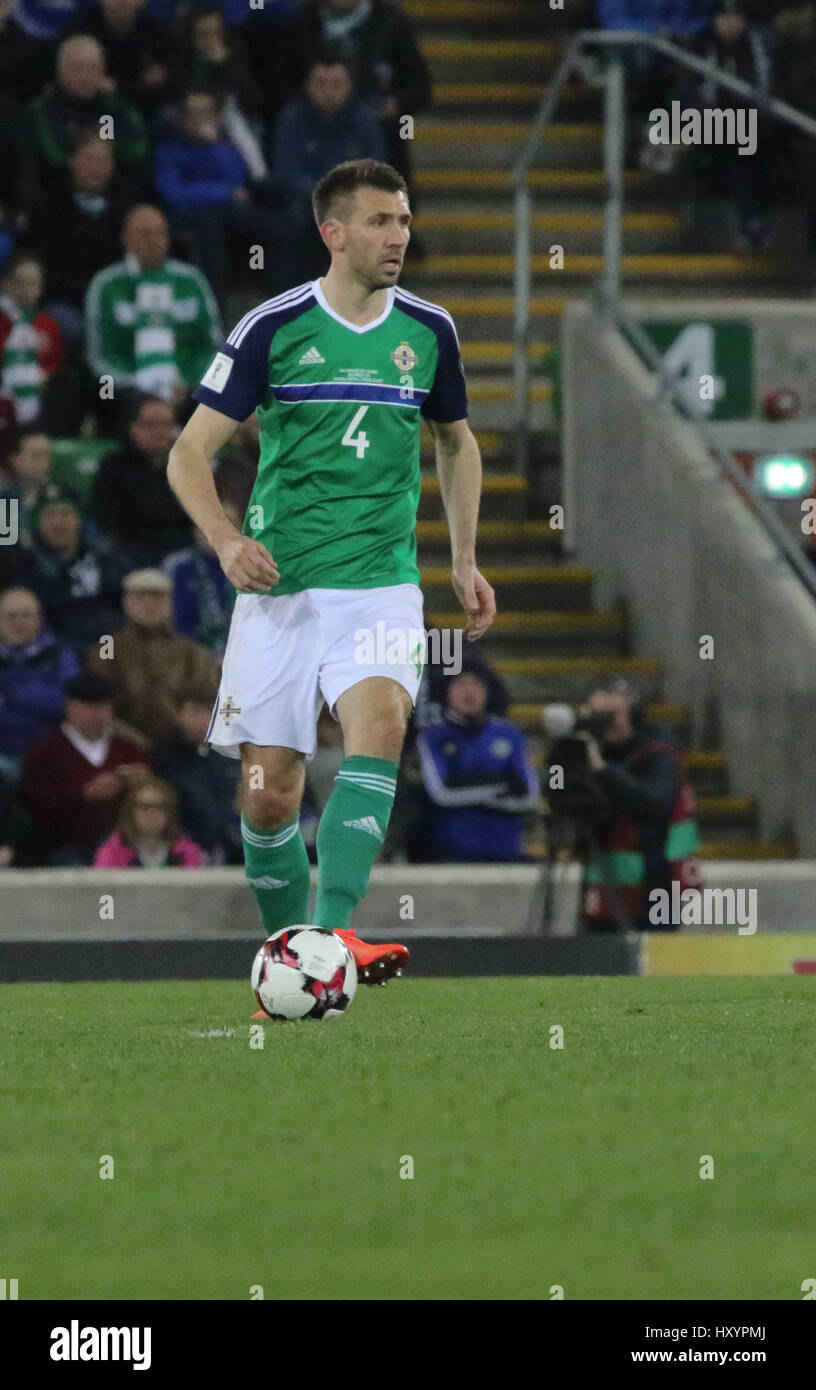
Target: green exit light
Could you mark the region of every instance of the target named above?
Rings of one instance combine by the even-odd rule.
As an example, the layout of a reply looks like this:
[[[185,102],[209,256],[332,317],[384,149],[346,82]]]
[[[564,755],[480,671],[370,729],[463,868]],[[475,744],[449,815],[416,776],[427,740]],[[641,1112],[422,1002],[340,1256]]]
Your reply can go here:
[[[787,454],[761,456],[754,464],[754,479],[759,490],[769,496],[783,498],[801,497],[812,493],[814,484],[814,466],[811,459],[803,456]]]

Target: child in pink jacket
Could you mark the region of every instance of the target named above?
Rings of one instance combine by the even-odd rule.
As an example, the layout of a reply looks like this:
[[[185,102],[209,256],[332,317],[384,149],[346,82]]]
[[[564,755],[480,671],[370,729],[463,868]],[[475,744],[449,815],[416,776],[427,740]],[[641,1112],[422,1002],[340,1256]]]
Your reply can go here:
[[[117,830],[100,846],[95,855],[94,867],[107,868],[152,867],[172,866],[190,868],[202,867],[206,862],[203,850],[180,830],[178,816],[178,798],[174,788],[162,779],[150,777],[132,788],[123,805]]]

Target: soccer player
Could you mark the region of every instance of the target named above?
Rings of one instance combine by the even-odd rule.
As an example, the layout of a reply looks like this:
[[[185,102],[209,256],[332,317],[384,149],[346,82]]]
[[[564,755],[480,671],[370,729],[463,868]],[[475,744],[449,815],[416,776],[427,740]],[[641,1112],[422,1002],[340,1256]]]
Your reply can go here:
[[[421,415],[434,432],[438,473],[451,536],[453,588],[465,612],[467,640],[480,638],[495,617],[495,594],[476,566],[475,543],[481,480],[480,451],[467,423],[466,391],[456,330],[448,312],[397,287],[412,224],[405,183],[391,166],[368,159],[337,165],[319,182],[312,197],[316,221],[332,262],[325,276],[262,303],[237,323],[195,391],[196,409],[169,454],[168,478],[180,501],[210,543],[237,595],[208,742],[222,753],[243,760],[242,828],[246,869],[267,933],[308,921],[309,864],[298,821],[307,758],[315,753],[317,719],[324,700],[342,728],[345,755],[317,832],[318,888],[312,925],[338,934],[353,952],[361,980],[374,985],[401,971],[410,953],[398,944],[375,947],[359,940],[349,925],[387,831],[406,726],[422,676],[425,636],[414,530],[420,493],[419,439]],[[242,533],[229,521],[217,498],[209,461],[253,410],[259,419],[260,462]]]

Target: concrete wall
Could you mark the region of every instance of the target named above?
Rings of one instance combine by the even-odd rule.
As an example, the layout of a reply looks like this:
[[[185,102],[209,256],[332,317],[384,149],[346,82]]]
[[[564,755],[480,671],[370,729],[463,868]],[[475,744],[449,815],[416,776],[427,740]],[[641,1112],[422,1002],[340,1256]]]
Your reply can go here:
[[[629,611],[636,652],[660,657],[665,665],[664,697],[692,705],[694,736],[699,739],[715,718],[729,759],[733,792],[759,798],[763,837],[782,840],[793,833],[803,856],[816,853],[816,607],[729,483],[723,481],[693,427],[656,400],[654,380],[626,344],[589,306],[575,305],[567,313],[564,335],[565,454],[569,486],[564,503],[571,508],[578,559],[598,568],[596,600],[600,607],[624,601]],[[706,634],[714,638],[714,660],[700,659],[700,638]]]
[[[4,942],[129,940],[133,941],[263,939],[255,902],[240,869],[166,870],[8,870],[0,875],[0,957]],[[435,867],[385,866],[373,870],[370,892],[355,916],[355,928],[362,937],[411,941],[416,938],[517,938],[539,934],[543,904],[540,873],[535,866],[473,866]],[[748,863],[724,861],[703,865],[706,886],[756,890],[758,933],[816,930],[816,863]],[[579,866],[569,865],[558,869],[552,935],[565,938],[575,931]],[[413,899],[413,919],[399,916],[407,894]],[[107,904],[112,897],[114,916],[100,918],[100,903]],[[687,930],[711,930],[710,925]]]

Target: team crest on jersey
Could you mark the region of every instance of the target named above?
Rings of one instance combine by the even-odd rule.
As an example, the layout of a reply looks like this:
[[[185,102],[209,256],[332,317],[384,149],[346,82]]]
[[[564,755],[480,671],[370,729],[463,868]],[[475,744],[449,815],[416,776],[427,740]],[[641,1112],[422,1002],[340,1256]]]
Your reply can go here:
[[[400,371],[404,373],[412,371],[418,364],[419,358],[408,343],[402,341],[391,355],[391,359]]]

